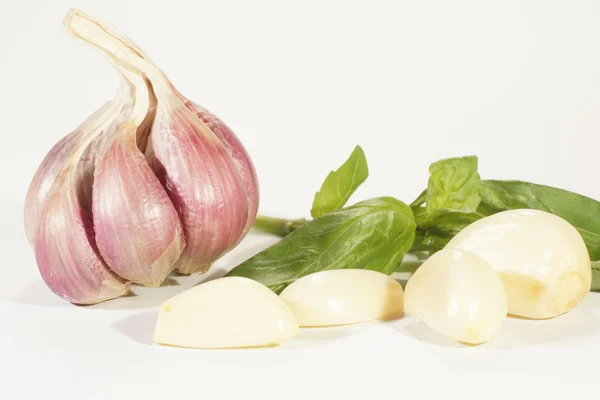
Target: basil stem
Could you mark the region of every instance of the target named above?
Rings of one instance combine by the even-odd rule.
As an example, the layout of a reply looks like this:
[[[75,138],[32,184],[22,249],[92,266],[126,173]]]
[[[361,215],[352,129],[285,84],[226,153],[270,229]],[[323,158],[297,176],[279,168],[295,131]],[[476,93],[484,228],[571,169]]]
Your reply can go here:
[[[286,236],[306,223],[307,219],[290,219],[278,218],[261,215],[257,215],[252,227],[256,230],[271,234],[282,237]]]

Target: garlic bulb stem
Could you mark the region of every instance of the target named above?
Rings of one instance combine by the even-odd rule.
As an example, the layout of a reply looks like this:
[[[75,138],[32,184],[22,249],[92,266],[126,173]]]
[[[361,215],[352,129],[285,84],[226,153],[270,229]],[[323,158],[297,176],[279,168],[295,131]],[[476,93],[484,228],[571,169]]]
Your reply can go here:
[[[120,32],[105,25],[77,9],[71,9],[63,21],[63,24],[69,33],[82,40],[105,53],[118,64],[139,70],[152,81],[153,88],[158,98],[179,99],[174,94],[168,79],[165,75],[133,42]]]

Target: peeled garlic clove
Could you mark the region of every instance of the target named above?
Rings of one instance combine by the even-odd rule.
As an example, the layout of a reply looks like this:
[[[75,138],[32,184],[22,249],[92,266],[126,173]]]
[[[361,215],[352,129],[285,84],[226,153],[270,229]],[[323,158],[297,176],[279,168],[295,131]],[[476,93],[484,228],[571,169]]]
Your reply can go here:
[[[498,275],[486,261],[474,254],[463,250],[445,249],[436,253],[421,265],[408,281],[405,290],[405,312],[419,318],[437,332],[461,342],[475,344],[486,342],[491,339],[500,328],[506,318],[507,310],[507,301],[504,287]]]
[[[510,314],[531,318],[550,318],[571,310],[584,298],[591,288],[591,264],[589,254],[582,238],[578,231],[565,220],[552,214],[535,210],[512,210],[499,213],[482,219],[468,226],[460,232],[447,244],[447,248],[458,248],[470,251],[485,259],[500,275],[506,289],[508,300],[508,310]]]
[[[229,129],[213,121],[204,122],[195,106],[187,106],[191,103],[177,92],[161,70],[153,63],[128,39],[118,32],[108,29],[99,22],[75,9],[65,17],[64,24],[72,34],[99,48],[128,68],[140,70],[149,80],[157,100],[156,113],[146,153],[146,157],[166,190],[180,217],[187,245],[176,265],[179,271],[186,274],[206,271],[214,261],[235,246],[247,232],[255,217],[258,201],[258,186],[251,162],[242,146]]]
[[[103,148],[96,163],[93,196],[93,216],[96,241],[101,255],[112,271],[125,279],[151,287],[158,287],[172,270],[185,245],[181,223],[174,207],[161,184],[146,161],[144,156],[137,147],[136,140],[150,106],[148,90],[142,78],[124,70],[120,71],[130,83],[135,103],[131,111],[115,122],[110,131],[106,133],[102,144]]]
[[[62,139],[52,147],[38,168],[31,182],[26,196],[24,218],[26,235],[29,242],[33,245],[35,235],[40,219],[46,198],[57,176],[73,150],[82,140],[86,140],[87,136],[96,134],[98,132],[102,131],[102,127],[107,126],[116,115],[117,110],[112,106],[113,102],[108,102],[91,116],[73,132]]]
[[[281,299],[288,305],[296,317],[300,326],[308,327],[327,326],[350,324],[395,317],[402,314],[403,306],[403,291],[401,285],[394,279],[387,275],[375,271],[358,269],[343,269],[317,272],[303,277],[286,287],[280,295]]]
[[[278,296],[266,287],[250,279],[238,277],[227,277],[204,283],[177,295],[163,303],[160,307],[154,338],[155,343],[194,348],[229,348],[267,346],[282,343],[295,336],[299,331],[297,322],[290,310]]]
[[[95,241],[91,213],[90,195],[91,181],[93,177],[93,162],[81,162],[84,155],[93,156],[93,151],[82,149],[71,156],[57,177],[46,200],[35,237],[34,248],[37,264],[43,279],[52,291],[64,299],[77,304],[93,304],[121,296],[129,291],[130,283],[113,274],[108,268],[98,253]]]

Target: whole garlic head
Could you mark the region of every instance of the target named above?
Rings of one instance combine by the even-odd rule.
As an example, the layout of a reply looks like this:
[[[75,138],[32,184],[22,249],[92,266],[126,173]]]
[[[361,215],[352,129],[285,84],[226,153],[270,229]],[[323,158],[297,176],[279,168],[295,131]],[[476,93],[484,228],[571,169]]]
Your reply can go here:
[[[484,218],[470,225],[459,233],[447,244],[446,248],[464,249],[474,253],[486,260],[500,275],[506,289],[508,301],[508,310],[510,314],[531,318],[550,318],[572,310],[591,289],[591,264],[589,254],[582,238],[578,231],[565,220],[552,214],[536,210],[510,210]]]
[[[404,308],[406,313],[417,317],[439,333],[464,343],[477,344],[490,340],[500,328],[506,318],[507,310],[507,301],[504,287],[498,275],[484,259],[467,251],[450,249],[437,252],[421,265],[408,281],[405,289]]]

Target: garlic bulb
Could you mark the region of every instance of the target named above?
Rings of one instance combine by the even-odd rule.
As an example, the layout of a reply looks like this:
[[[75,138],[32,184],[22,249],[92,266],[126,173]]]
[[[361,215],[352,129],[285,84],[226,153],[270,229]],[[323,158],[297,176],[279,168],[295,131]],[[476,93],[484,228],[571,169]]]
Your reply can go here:
[[[44,202],[34,240],[34,249],[37,263],[43,279],[53,292],[72,303],[81,304],[93,304],[120,296],[128,292],[130,284],[110,271],[99,254],[95,243],[91,211],[91,195],[97,138],[103,131],[104,127],[94,129],[74,146],[53,183]],[[111,114],[122,111],[125,106],[127,88],[123,88],[115,101],[111,103]]]
[[[359,269],[343,269],[317,272],[303,277],[295,281],[284,289],[280,295],[293,312],[301,326],[312,327],[351,324],[400,316],[403,310],[403,293],[402,286],[396,280],[389,276],[375,271]]]
[[[418,268],[406,284],[404,309],[406,313],[417,317],[439,333],[464,343],[478,344],[490,340],[500,328],[506,318],[507,310],[507,301],[504,288],[498,275],[487,262],[475,254],[463,250],[445,249],[434,254]]]
[[[245,150],[233,133],[224,123],[201,107],[194,105],[177,91],[159,68],[129,39],[77,10],[73,10],[65,19],[64,24],[72,34],[97,47],[131,70],[137,70],[147,78],[157,101],[156,109],[146,152],[146,157],[167,192],[179,215],[183,228],[186,245],[175,267],[183,273],[205,272],[215,260],[235,246],[248,231],[255,217],[258,205],[258,184],[253,166]]]
[[[105,53],[122,76],[124,83],[116,98],[94,114],[72,133],[55,145],[38,168],[28,191],[25,208],[25,224],[28,240],[33,243],[39,269],[48,286],[58,295],[74,303],[91,304],[120,296],[128,291],[131,282],[157,287],[174,268],[184,273],[203,272],[218,258],[239,243],[250,228],[258,209],[258,184],[253,166],[241,143],[224,123],[205,109],[189,101],[176,90],[157,66],[127,37],[76,10],[70,10],[63,23],[71,34]]]
[[[204,283],[177,295],[163,303],[160,307],[154,338],[156,343],[193,348],[232,348],[265,346],[282,343],[298,334],[299,328],[293,314],[283,301],[273,292],[256,281],[240,277],[227,277]]]
[[[123,113],[103,136],[95,168],[93,191],[93,217],[96,242],[101,255],[111,269],[124,279],[157,288],[173,269],[185,246],[181,224],[177,213],[166,192],[146,161],[144,156],[137,146],[137,138],[144,135],[144,122],[150,109],[150,99],[146,82],[138,75],[121,68],[119,69],[129,83],[135,96],[130,111]]]
[[[508,313],[529,318],[550,318],[571,310],[581,301],[590,290],[591,284],[591,264],[589,254],[582,238],[578,231],[565,220],[552,214],[535,210],[512,210],[499,213],[482,219],[468,226],[460,232],[447,244],[446,248],[459,248],[475,253],[485,260],[499,273],[508,294]]]

